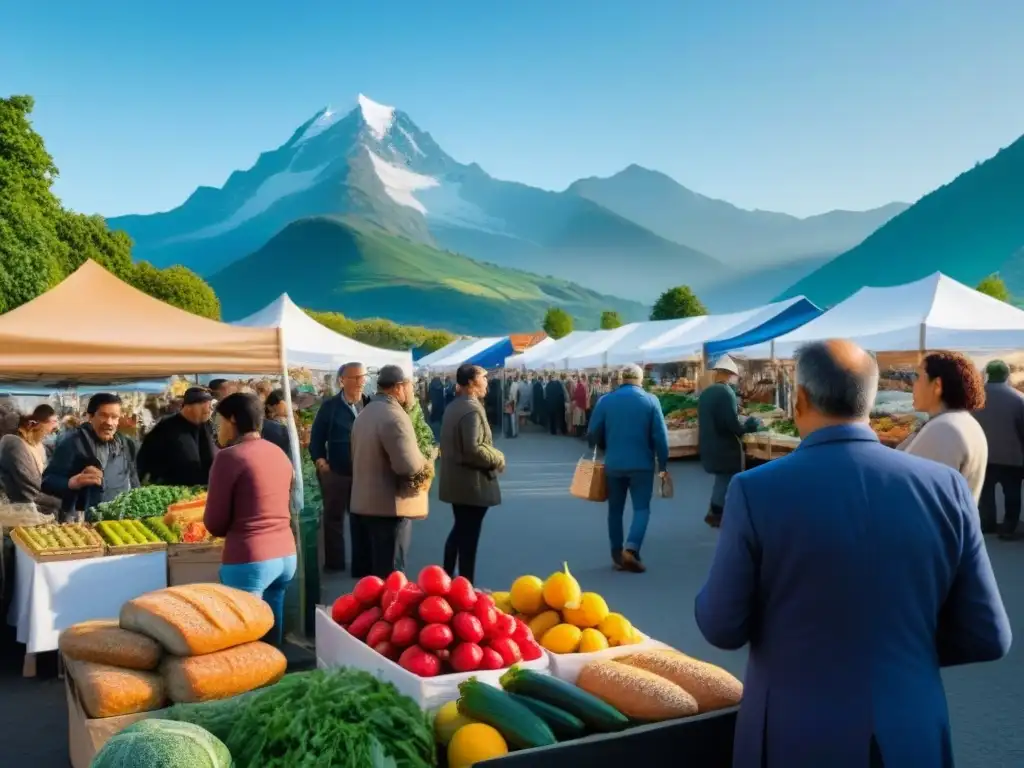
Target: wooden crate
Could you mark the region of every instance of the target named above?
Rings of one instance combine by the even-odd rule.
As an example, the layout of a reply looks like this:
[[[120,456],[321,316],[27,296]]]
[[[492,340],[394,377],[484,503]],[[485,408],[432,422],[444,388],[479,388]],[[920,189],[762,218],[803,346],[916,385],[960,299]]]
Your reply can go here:
[[[168,573],[167,580],[168,586],[201,583],[220,583],[219,574],[224,546],[222,541],[209,543],[193,544],[178,543],[168,545]]]
[[[689,456],[695,456],[699,454],[698,427],[668,429],[668,438],[669,456],[672,458],[679,458]]]
[[[54,548],[41,551],[35,551],[28,542],[23,540],[19,531],[16,529],[11,531],[11,538],[12,542],[34,560],[41,563],[95,558],[105,555],[105,548],[99,545],[90,547],[76,548]]]
[[[745,435],[743,439],[745,451],[748,458],[764,461],[769,461],[789,454],[799,446],[800,438],[770,433],[756,433]]]
[[[106,545],[107,554],[111,556],[137,554],[165,550],[169,545],[165,542],[151,542],[144,544],[133,544],[120,546]]]

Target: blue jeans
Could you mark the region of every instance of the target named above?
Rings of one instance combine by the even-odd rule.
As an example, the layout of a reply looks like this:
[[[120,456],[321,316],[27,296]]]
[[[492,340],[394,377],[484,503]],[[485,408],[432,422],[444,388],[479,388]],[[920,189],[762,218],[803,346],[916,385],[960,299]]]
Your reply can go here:
[[[283,644],[284,628],[284,606],[287,587],[295,575],[297,566],[297,557],[292,555],[263,561],[240,564],[222,564],[219,571],[221,584],[244,591],[261,598],[271,607],[274,617],[274,626],[265,639],[279,648]]]
[[[650,507],[654,486],[654,470],[640,471],[616,471],[606,470],[606,480],[608,496],[608,533],[613,557],[618,557],[623,548],[639,553],[650,518]],[[628,539],[623,547],[623,520],[627,493],[632,501],[633,513]]]

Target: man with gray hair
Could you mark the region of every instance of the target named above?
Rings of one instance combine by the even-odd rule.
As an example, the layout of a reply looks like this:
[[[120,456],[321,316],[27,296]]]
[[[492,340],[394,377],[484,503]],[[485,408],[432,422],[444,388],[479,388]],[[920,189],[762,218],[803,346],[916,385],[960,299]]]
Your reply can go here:
[[[644,572],[646,568],[641,559],[640,551],[649,521],[655,474],[667,475],[668,447],[667,429],[659,401],[641,388],[643,369],[631,364],[623,370],[623,386],[598,400],[591,417],[587,436],[590,446],[605,449],[605,470],[608,494],[608,530],[613,566],[620,571]],[[632,501],[633,515],[627,538],[623,541],[623,521],[627,494]]]
[[[997,528],[996,485],[1003,487],[1005,516],[999,538],[1005,540],[1017,539],[1022,505],[1022,483],[1024,479],[1024,395],[1009,384],[1010,367],[1002,360],[993,360],[986,366],[985,407],[972,412],[986,435],[988,446],[988,460],[979,502],[982,530],[986,533],[995,533]]]
[[[871,356],[850,341],[834,340],[810,344],[798,352],[795,420],[803,440],[794,453],[735,476],[729,486],[718,544],[706,583],[696,598],[695,617],[702,634],[715,646],[732,651],[750,643],[744,693],[735,732],[734,766],[952,766],[953,748],[940,667],[1000,659],[1010,650],[1011,630],[981,534],[977,509],[964,477],[945,465],[882,446],[867,423],[877,388],[879,367]]]
[[[310,435],[309,453],[315,463],[323,501],[323,511],[321,522],[325,570],[337,572],[346,569],[345,535],[345,519],[351,500],[353,477],[351,451],[351,432],[356,418],[370,400],[363,392],[367,379],[367,370],[361,362],[349,362],[339,367],[337,380],[340,393],[323,401],[314,418]],[[349,516],[352,552],[351,575],[356,579],[369,574],[369,547],[366,534],[360,527],[361,522],[357,517]]]

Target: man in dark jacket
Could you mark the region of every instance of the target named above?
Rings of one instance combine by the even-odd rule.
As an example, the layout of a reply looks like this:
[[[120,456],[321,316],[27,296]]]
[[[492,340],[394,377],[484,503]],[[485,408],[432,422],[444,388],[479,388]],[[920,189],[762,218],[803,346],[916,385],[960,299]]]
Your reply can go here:
[[[428,388],[429,410],[429,423],[433,431],[436,439],[439,435],[443,416],[447,403],[447,391],[444,383],[439,376],[435,375],[431,380]]]
[[[1003,487],[1005,515],[999,538],[1007,540],[1016,538],[1022,503],[1022,483],[1024,479],[1024,395],[1009,385],[1009,366],[1001,360],[994,360],[986,366],[985,407],[972,413],[981,425],[988,441],[988,462],[979,504],[981,524],[983,533],[992,533],[997,530],[996,485]]]
[[[753,416],[742,422],[738,414],[738,400],[732,384],[738,377],[738,370],[733,360],[726,355],[719,359],[713,367],[715,382],[702,392],[698,401],[698,434],[701,462],[705,471],[715,477],[709,509],[704,521],[709,525],[716,528],[720,526],[728,486],[734,475],[744,470],[745,453],[741,439],[744,434],[756,432],[761,423]]]
[[[532,386],[532,397],[533,401],[532,405],[531,420],[539,426],[543,427],[546,422],[546,409],[544,384],[540,375],[536,374],[531,374]]]
[[[104,502],[112,501],[118,494],[140,486],[136,463],[137,446],[134,440],[118,432],[121,415],[121,400],[115,393],[97,393],[91,397],[87,407],[88,421],[73,429],[67,437],[58,443],[42,477],[42,491],[62,499],[60,522],[82,521],[84,511]]]
[[[565,435],[567,431],[566,420],[566,388],[558,378],[553,375],[549,378],[544,390],[544,400],[550,434],[558,434]]]
[[[213,395],[203,387],[191,387],[184,393],[181,411],[157,423],[144,439],[138,453],[138,472],[140,477],[153,484],[194,486],[208,485],[210,469],[217,451],[211,419]]]
[[[363,394],[368,372],[362,363],[353,362],[342,365],[338,372],[339,394],[325,400],[317,412],[311,430],[309,453],[315,463],[323,497],[322,527],[324,542],[325,571],[343,571],[346,566],[345,539],[345,517],[351,503],[352,481],[351,431],[356,418],[370,399]],[[351,576],[361,578],[369,573],[369,545],[359,517],[349,516],[352,558]]]

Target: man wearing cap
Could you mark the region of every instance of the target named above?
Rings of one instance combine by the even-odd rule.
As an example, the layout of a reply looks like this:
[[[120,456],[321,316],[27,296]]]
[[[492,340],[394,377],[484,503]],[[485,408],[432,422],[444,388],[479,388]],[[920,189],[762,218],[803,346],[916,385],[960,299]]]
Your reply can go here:
[[[310,435],[309,453],[316,465],[323,501],[322,531],[323,535],[324,567],[326,571],[343,571],[346,566],[345,535],[345,517],[350,505],[353,482],[353,467],[351,449],[351,434],[356,419],[371,399],[363,394],[367,378],[367,370],[361,362],[350,362],[341,366],[338,371],[339,393],[323,402],[315,416]],[[369,574],[369,565],[366,538],[359,528],[360,521],[350,517],[352,559],[351,575],[357,579]]]
[[[184,392],[182,409],[176,414],[162,420],[146,435],[138,452],[137,465],[140,479],[153,484],[193,486],[208,484],[210,469],[217,451],[211,419],[213,396],[207,388],[193,387]]]
[[[427,470],[427,462],[420,451],[409,412],[415,402],[415,393],[410,376],[400,366],[388,365],[381,368],[377,380],[377,393],[355,421],[351,435],[352,476],[351,517],[360,521],[367,533],[370,557],[370,574],[385,578],[394,570],[403,570],[411,535],[411,520],[425,518],[428,512],[427,493],[411,491],[411,480]]]
[[[704,522],[715,528],[720,527],[725,501],[726,491],[733,476],[742,471],[745,465],[745,455],[741,439],[744,434],[755,432],[761,424],[754,416],[741,422],[738,414],[739,408],[734,386],[739,373],[736,363],[726,354],[717,360],[713,366],[714,382],[701,393],[698,402],[698,434],[701,463],[705,471],[714,476],[714,481],[709,509]]]
[[[1005,514],[1003,524],[999,532],[999,538],[1006,540],[1016,539],[1022,504],[1022,483],[1024,479],[1024,395],[1009,384],[1010,368],[1003,360],[993,360],[986,366],[985,405],[982,409],[972,412],[984,431],[988,444],[988,460],[979,505],[982,530],[986,533],[997,532],[996,486],[1002,486]]]

